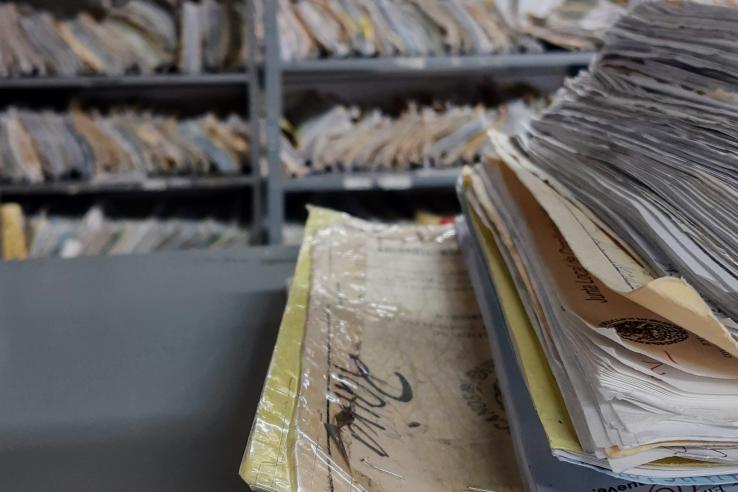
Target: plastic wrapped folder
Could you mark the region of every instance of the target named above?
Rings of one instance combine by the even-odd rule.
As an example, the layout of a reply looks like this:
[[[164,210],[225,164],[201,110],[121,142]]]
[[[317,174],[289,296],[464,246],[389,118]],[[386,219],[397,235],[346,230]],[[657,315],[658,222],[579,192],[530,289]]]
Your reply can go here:
[[[240,473],[253,490],[280,491],[448,490],[513,492],[522,489],[485,332],[452,225],[417,226],[373,224],[336,213],[312,209],[275,350]]]

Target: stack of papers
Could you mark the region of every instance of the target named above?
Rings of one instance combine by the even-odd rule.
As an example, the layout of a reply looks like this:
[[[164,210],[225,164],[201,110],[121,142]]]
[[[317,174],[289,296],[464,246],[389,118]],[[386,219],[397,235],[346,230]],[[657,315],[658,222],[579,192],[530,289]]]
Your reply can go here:
[[[283,492],[330,490],[337,492],[364,491],[477,491],[518,492],[522,490],[486,334],[452,226],[393,226],[372,224],[330,211],[312,209],[274,353],[240,473],[254,491]]]
[[[283,163],[287,173],[294,176],[331,171],[372,171],[405,170],[413,168],[444,168],[478,162],[480,157],[494,151],[486,132],[491,128],[497,128],[506,133],[515,133],[530,117],[535,108],[542,106],[541,101],[536,101],[531,106],[520,100],[495,108],[489,108],[479,105],[438,104],[433,106],[422,106],[412,103],[399,115],[393,117],[379,109],[362,110],[357,107],[337,105],[301,124],[295,132],[296,147],[285,141]]]
[[[74,218],[63,216],[50,216],[43,212],[25,219],[25,236],[22,243],[28,244],[27,258],[43,258],[56,257],[67,258],[94,255],[142,254],[164,251],[206,249],[219,249],[238,246],[245,247],[249,245],[249,231],[236,223],[227,223],[210,219],[200,220],[151,217],[147,219],[123,219],[107,217],[100,207],[93,207],[82,218]]]
[[[250,142],[248,123],[234,114],[222,120],[212,114],[186,119],[127,109],[115,109],[106,114],[74,108],[67,112],[39,111],[25,110],[12,107],[0,113],[0,180],[15,183],[34,183],[74,178],[103,181],[107,179],[139,179],[149,176],[204,175],[210,174],[229,175],[243,173],[248,167]]]
[[[520,2],[517,18],[521,31],[554,45],[568,49],[589,51],[597,49],[601,44],[604,33],[611,26],[627,11],[623,5],[628,2],[616,2],[608,0],[536,0],[532,2]]]
[[[529,51],[540,52],[542,47],[533,39],[520,34],[513,29],[494,3],[482,0],[279,0],[278,15],[281,55],[284,60],[299,60],[324,56],[335,57],[358,56],[406,56],[475,55]]]
[[[464,257],[477,297],[490,340],[497,374],[525,490],[533,491],[610,492],[620,491],[647,492],[738,492],[738,484],[696,486],[693,479],[654,479],[631,476],[617,478],[590,468],[558,460],[550,453],[550,448],[569,448],[581,450],[545,357],[503,258],[492,237],[478,228],[478,221],[472,210],[467,210],[467,217],[457,217],[455,224]],[[468,231],[474,228],[477,233],[473,235]],[[537,384],[526,384],[526,379]]]
[[[243,66],[245,58],[245,2],[205,0],[201,2],[186,2],[177,9],[154,0],[130,0],[110,8],[100,17],[83,9],[71,17],[56,16],[47,11],[36,9],[24,4],[0,3],[0,77],[49,75],[66,76],[89,74],[120,75],[130,73],[151,73],[176,69],[186,73],[197,73],[207,70],[233,70]]]
[[[519,1],[501,0],[494,2],[478,0],[279,0],[278,18],[282,59],[289,61],[321,57],[482,55],[496,53],[543,52],[544,43],[565,49],[590,50],[597,48],[606,29],[625,13],[624,2],[612,0],[537,0]]]
[[[690,3],[657,2],[641,4],[606,35],[604,49],[589,71],[566,83],[549,110],[529,124],[527,130],[514,138],[491,132],[499,160],[494,159],[466,174],[464,198],[478,239],[492,238],[502,253],[530,319],[537,343],[553,379],[530,370],[531,345],[523,351],[520,339],[513,336],[526,379],[554,453],[558,458],[638,481],[654,483],[730,483],[738,481],[738,331],[736,323],[738,283],[735,207],[738,196],[738,136],[734,122],[738,113],[738,60],[734,55],[738,30],[738,10]],[[559,399],[543,400],[554,379]]]

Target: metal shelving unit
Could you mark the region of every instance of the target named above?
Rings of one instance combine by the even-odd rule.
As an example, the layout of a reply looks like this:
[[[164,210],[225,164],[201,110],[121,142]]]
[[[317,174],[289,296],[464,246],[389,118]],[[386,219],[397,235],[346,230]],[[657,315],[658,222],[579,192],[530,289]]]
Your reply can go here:
[[[135,192],[158,193],[177,193],[212,190],[243,190],[251,195],[251,235],[255,243],[261,243],[263,228],[262,188],[259,167],[261,152],[259,148],[259,126],[256,116],[256,108],[261,97],[256,60],[257,52],[254,6],[250,0],[244,0],[246,4],[246,31],[248,35],[249,55],[243,71],[222,73],[183,74],[120,75],[116,76],[90,75],[67,77],[24,77],[0,79],[0,90],[20,90],[83,89],[129,89],[203,88],[243,86],[247,92],[247,99],[237,106],[238,110],[249,119],[251,127],[251,172],[246,175],[220,176],[186,176],[154,178],[144,178],[139,180],[114,178],[109,180],[52,182],[33,184],[0,184],[0,203],[5,195],[15,198],[27,196],[68,196],[84,194],[106,194]]]
[[[565,75],[570,69],[587,66],[593,57],[592,53],[558,51],[538,54],[508,54],[473,56],[349,58],[283,62],[280,56],[277,16],[277,2],[265,2],[263,10],[264,42],[262,91],[264,107],[262,112],[265,122],[265,155],[268,165],[265,190],[265,220],[268,243],[280,244],[285,220],[285,200],[289,194],[313,192],[348,192],[360,190],[396,190],[441,189],[452,191],[459,169],[429,170],[417,170],[406,172],[367,172],[324,174],[293,178],[285,176],[281,169],[280,152],[280,123],[283,113],[283,93],[286,86],[308,81],[312,83],[331,82],[350,79],[361,80],[371,76],[406,78],[440,75],[460,78],[470,74],[495,74],[507,72],[552,73]]]
[[[96,75],[67,77],[48,76],[44,77],[24,77],[0,79],[0,89],[68,88],[100,88],[162,86],[216,86],[239,85],[244,83],[245,72],[234,72],[230,73],[176,74],[127,75],[113,76]]]

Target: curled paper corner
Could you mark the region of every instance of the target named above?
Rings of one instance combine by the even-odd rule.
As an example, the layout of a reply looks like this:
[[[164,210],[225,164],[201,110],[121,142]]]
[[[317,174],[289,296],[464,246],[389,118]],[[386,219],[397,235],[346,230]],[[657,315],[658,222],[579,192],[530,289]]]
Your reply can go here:
[[[512,145],[509,137],[497,133],[493,137],[501,157],[497,165],[511,172],[503,174],[519,182],[532,194],[559,231],[587,272],[615,292],[684,329],[707,341],[734,357],[738,358],[738,343],[702,297],[685,279],[674,277],[656,277],[642,266],[646,263],[624,246],[625,242],[594,219],[594,213],[568,193],[565,187],[540,170]]]
[[[661,277],[654,280],[627,295],[631,300],[646,307],[683,328],[706,340],[732,356],[738,358],[738,342],[731,335],[727,328],[714,314],[700,294],[685,279],[674,277]]]

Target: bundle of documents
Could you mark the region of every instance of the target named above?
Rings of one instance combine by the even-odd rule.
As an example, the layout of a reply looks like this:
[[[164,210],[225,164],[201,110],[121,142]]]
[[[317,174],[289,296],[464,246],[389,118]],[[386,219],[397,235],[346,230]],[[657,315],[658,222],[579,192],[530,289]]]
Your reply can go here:
[[[242,173],[248,167],[249,147],[249,125],[236,114],[221,120],[213,114],[185,119],[126,109],[115,109],[106,114],[74,108],[64,113],[25,110],[12,107],[0,113],[0,180],[11,182],[34,183],[72,178],[103,180],[116,178],[139,179],[148,176],[194,175],[217,174],[224,175]]]
[[[519,34],[512,28],[493,2],[484,0],[279,0],[278,13],[281,55],[284,60],[297,60],[327,56],[335,57],[358,56],[432,56],[445,55],[505,53],[527,51],[538,52],[542,49],[535,40]]]
[[[2,209],[3,231],[16,231],[13,235],[3,236],[4,259],[48,258],[55,257],[67,258],[94,255],[142,254],[163,251],[205,249],[218,249],[237,246],[246,247],[249,243],[249,231],[236,223],[226,223],[211,219],[201,220],[150,217],[146,219],[115,219],[106,216],[100,207],[93,207],[82,217],[53,216],[43,212],[27,218],[17,218],[19,207],[15,205],[9,210]],[[17,227],[20,222],[23,226]]]
[[[234,70],[242,67],[246,58],[248,37],[246,32],[245,11],[245,2],[241,0],[202,0],[198,2],[190,1],[183,2],[179,14],[180,21],[179,70],[185,73],[199,73],[205,71]]]
[[[464,198],[479,241],[494,241],[504,257],[530,320],[535,342],[522,351],[521,332],[512,333],[526,380],[554,452],[559,458],[638,481],[653,483],[738,483],[738,266],[735,210],[738,203],[738,128],[738,57],[738,10],[685,2],[647,2],[622,18],[606,36],[604,49],[588,71],[567,82],[548,111],[528,124],[527,130],[514,138],[491,131],[498,160],[493,159],[466,175]]]
[[[516,2],[507,0],[493,2],[479,0],[279,0],[278,19],[282,59],[289,61],[320,57],[479,55],[495,53],[543,52],[541,41],[564,49],[593,50],[599,46],[605,30],[625,13],[625,1],[607,0],[533,0]]]
[[[49,12],[35,9],[26,4],[0,3],[0,77],[46,75],[70,76],[84,74],[119,75],[129,73],[147,74],[175,69],[188,73],[196,73],[206,70],[229,70],[243,66],[245,55],[245,36],[244,2],[235,0],[188,2],[176,9],[153,0],[130,0],[111,7],[100,19],[84,9],[71,17],[54,16]]]
[[[439,104],[434,106],[422,106],[412,103],[398,116],[389,115],[378,109],[361,110],[357,107],[337,105],[301,124],[297,129],[295,137],[297,144],[293,149],[287,141],[283,161],[286,172],[294,176],[335,170],[354,171],[407,170],[413,168],[443,168],[477,162],[479,158],[493,150],[486,131],[494,126],[507,133],[515,133],[542,102],[537,101],[531,106],[519,100],[493,109],[478,105]]]
[[[535,0],[520,2],[516,13],[518,25],[521,31],[553,45],[569,49],[591,51],[596,49],[601,45],[603,36],[607,29],[615,23],[626,11],[625,6],[626,2],[618,2],[611,0]]]
[[[598,45],[604,29],[623,13],[623,8],[609,0],[555,0],[524,2],[516,10],[512,1],[463,0],[278,0],[278,22],[281,56],[286,61],[326,57],[481,55],[499,53],[543,52],[542,44],[536,38],[566,49],[591,49]],[[0,3],[0,77],[25,76],[69,76],[89,74],[121,75],[131,73],[148,74],[172,70],[192,74],[209,71],[236,70],[244,65],[247,49],[245,2],[238,0],[187,0],[180,2],[163,2],[155,0],[131,0],[114,3],[101,14],[83,9],[70,16],[62,16],[21,3]],[[257,12],[263,12],[263,4],[257,1]]]
[[[312,209],[274,353],[240,473],[254,491],[283,492],[330,490],[337,492],[362,491],[478,491],[517,492],[522,490],[486,335],[451,225],[407,226],[373,224],[322,209]]]

